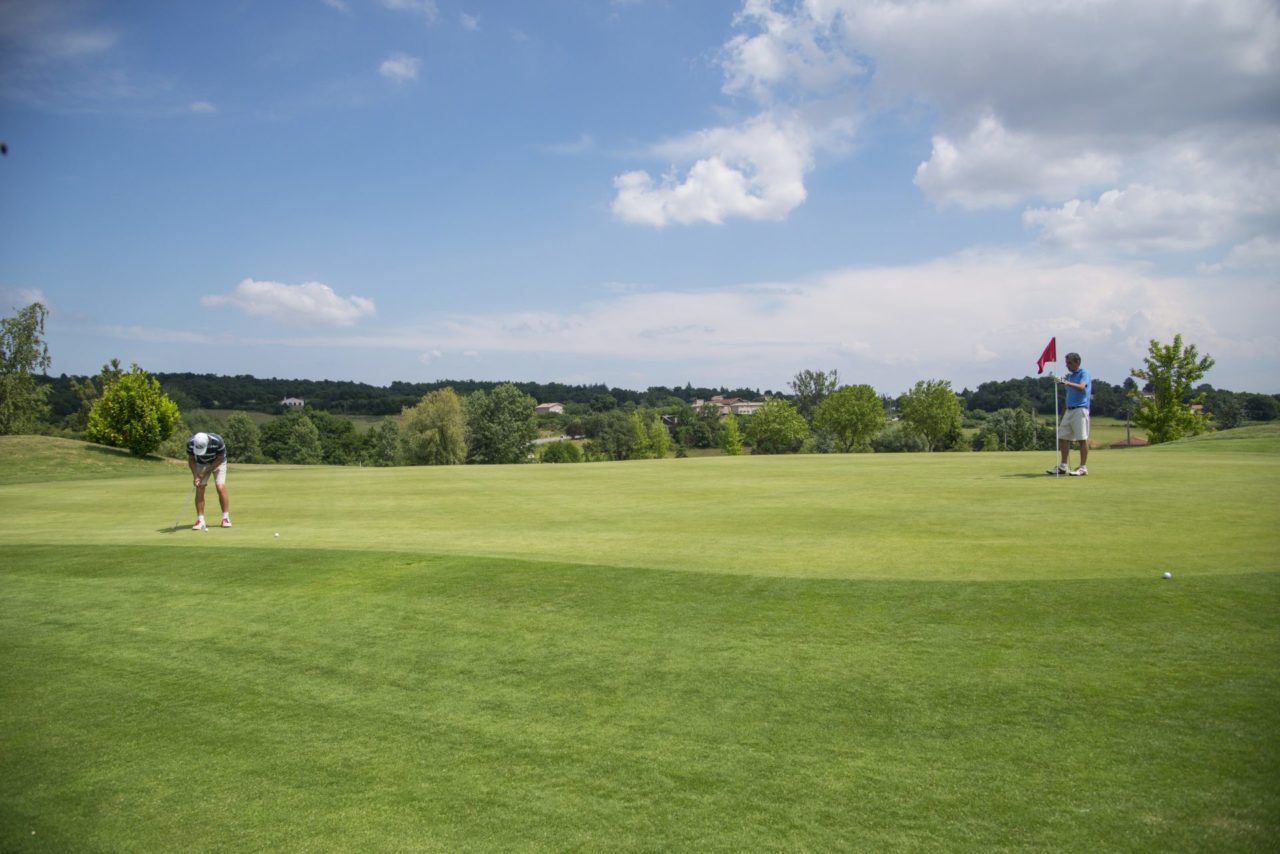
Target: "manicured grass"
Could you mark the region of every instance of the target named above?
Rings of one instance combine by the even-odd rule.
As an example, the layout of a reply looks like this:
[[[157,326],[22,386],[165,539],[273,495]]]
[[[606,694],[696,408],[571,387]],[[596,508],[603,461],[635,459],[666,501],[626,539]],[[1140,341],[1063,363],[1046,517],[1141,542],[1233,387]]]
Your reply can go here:
[[[986,454],[676,460],[575,466],[377,470],[232,466],[233,529],[202,534],[167,529],[189,483],[183,470],[144,461],[111,477],[59,479],[36,445],[0,441],[0,758],[0,850],[1150,850],[1272,850],[1280,832],[1279,653],[1280,439],[1266,435],[1109,453],[1088,479],[1048,479],[1044,455]]]

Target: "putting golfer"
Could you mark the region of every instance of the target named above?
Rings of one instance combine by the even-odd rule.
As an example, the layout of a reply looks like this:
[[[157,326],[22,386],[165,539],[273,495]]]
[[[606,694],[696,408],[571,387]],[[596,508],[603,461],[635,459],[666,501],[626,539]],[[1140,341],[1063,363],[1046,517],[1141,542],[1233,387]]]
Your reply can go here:
[[[222,437],[214,433],[198,432],[192,436],[187,445],[188,462],[192,473],[195,490],[195,508],[198,516],[192,530],[203,530],[207,528],[204,515],[206,485],[211,476],[214,480],[222,512],[221,528],[230,528],[229,501],[225,484],[227,468],[227,447]]]
[[[1049,474],[1067,474],[1073,476],[1084,476],[1088,474],[1087,465],[1090,419],[1091,377],[1088,371],[1082,368],[1080,354],[1072,352],[1066,355],[1065,360],[1069,373],[1057,380],[1066,388],[1066,410],[1058,424],[1057,435],[1061,463],[1054,469],[1049,470]],[[1068,461],[1072,441],[1079,442],[1079,467],[1073,470],[1069,466]]]

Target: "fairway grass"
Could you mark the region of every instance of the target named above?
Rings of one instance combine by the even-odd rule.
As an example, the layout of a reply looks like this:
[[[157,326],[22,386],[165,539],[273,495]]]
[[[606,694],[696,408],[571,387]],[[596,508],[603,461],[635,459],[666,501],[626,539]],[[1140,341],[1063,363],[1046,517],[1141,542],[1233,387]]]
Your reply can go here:
[[[1280,631],[1280,438],[1265,432],[1157,448],[1096,453],[1090,478],[1048,478],[1046,454],[887,455],[676,460],[616,464],[375,470],[231,466],[234,528],[199,534],[170,527],[190,483],[184,468],[108,455],[108,470],[79,471],[102,451],[25,437],[0,439],[0,851],[431,850],[827,851],[832,850],[1270,851],[1280,839]]]

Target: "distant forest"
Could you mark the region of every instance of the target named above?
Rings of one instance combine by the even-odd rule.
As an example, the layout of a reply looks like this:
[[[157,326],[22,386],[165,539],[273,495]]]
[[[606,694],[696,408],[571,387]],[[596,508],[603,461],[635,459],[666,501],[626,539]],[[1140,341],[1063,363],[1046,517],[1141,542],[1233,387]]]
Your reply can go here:
[[[280,413],[282,399],[289,397],[302,398],[309,407],[334,414],[377,416],[397,415],[405,408],[417,404],[427,393],[449,386],[463,396],[478,390],[491,391],[500,381],[445,380],[429,383],[394,382],[385,387],[347,381],[259,378],[249,375],[226,376],[186,373],[155,373],[163,389],[184,412],[196,409],[220,409]],[[599,384],[575,385],[552,383],[514,382],[516,387],[540,403],[579,404],[599,411],[629,404],[659,408],[677,399],[686,403],[719,395],[755,400],[771,397],[792,397],[784,392],[744,388],[669,387],[653,386],[642,392]],[[967,388],[957,392],[969,411],[995,412],[1002,409],[1033,409],[1041,414],[1053,413],[1054,386],[1050,376],[984,382],[973,390]],[[1212,412],[1236,407],[1248,420],[1275,420],[1280,414],[1280,396],[1229,391],[1202,385],[1196,391],[1206,391],[1206,409]],[[1126,418],[1131,404],[1125,390],[1134,384],[1131,378],[1119,386],[1095,378],[1092,410],[1095,415]],[[80,403],[71,386],[71,376],[43,378],[51,386],[49,400],[55,421],[80,410]],[[886,404],[892,406],[896,398],[885,396]]]

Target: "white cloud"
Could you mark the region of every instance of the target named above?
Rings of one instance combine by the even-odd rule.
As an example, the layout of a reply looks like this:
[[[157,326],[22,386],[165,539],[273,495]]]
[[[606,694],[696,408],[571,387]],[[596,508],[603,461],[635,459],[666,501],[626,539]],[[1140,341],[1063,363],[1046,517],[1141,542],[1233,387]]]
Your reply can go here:
[[[811,142],[805,128],[795,121],[780,121],[764,114],[738,127],[711,129],[655,147],[655,155],[693,163],[682,177],[673,170],[657,181],[646,171],[631,171],[615,178],[616,195],[613,204],[614,215],[623,221],[656,226],[697,223],[720,223],[733,216],[764,221],[782,219],[805,199],[804,175],[812,168]]]
[[[925,105],[937,119],[931,156],[916,169],[915,184],[938,205],[971,209],[1040,204],[1024,216],[1047,243],[1085,253],[1164,253],[1228,245],[1280,224],[1280,7],[1272,0],[1091,0],[1071,4],[1052,0],[795,0],[743,0],[735,34],[721,51],[725,93],[752,98],[774,110],[779,101],[790,103],[797,118],[813,115],[815,105],[856,117],[857,104],[880,110]],[[691,167],[689,179],[654,182],[646,173],[632,172],[615,179],[621,204],[633,222],[698,221],[706,216],[673,217],[678,191],[716,210],[707,200],[741,191],[741,183],[710,160]],[[810,153],[818,148],[814,123],[809,122]],[[728,205],[726,215],[744,215]]]
[[[374,301],[361,297],[340,297],[328,286],[318,282],[309,282],[299,285],[291,285],[274,282],[245,279],[229,294],[202,297],[201,303],[208,307],[231,306],[253,316],[259,316],[296,326],[351,326],[364,318],[375,315]]]
[[[472,32],[476,32],[480,30],[480,20],[479,16],[465,13],[460,13],[460,22],[463,29]]]
[[[216,106],[210,102],[201,100],[192,102],[189,106],[189,111],[196,114],[216,114],[218,111]]]
[[[420,65],[420,59],[402,54],[395,54],[382,62],[379,68],[379,73],[384,77],[398,83],[408,82],[417,79]]]
[[[1071,138],[1042,138],[1008,131],[994,115],[986,114],[966,138],[958,143],[943,135],[934,136],[931,159],[919,165],[914,182],[940,205],[956,205],[970,209],[1012,206],[1028,196],[1060,198],[1114,181],[1120,172],[1120,157],[1088,150],[1087,144]]]
[[[922,378],[950,379],[957,388],[990,380],[1034,374],[1037,357],[1050,337],[1057,336],[1060,352],[1079,350],[1096,376],[1119,384],[1140,361],[1151,338],[1167,341],[1178,332],[1217,359],[1220,367],[1207,381],[1238,389],[1272,388],[1280,346],[1273,319],[1280,314],[1280,290],[1268,279],[1225,278],[1208,290],[1201,279],[1159,275],[1140,265],[1067,263],[1027,253],[975,251],[908,266],[845,269],[808,279],[759,283],[699,292],[665,291],[617,294],[573,311],[499,312],[448,317],[383,336],[358,336],[337,344],[329,337],[294,344],[482,355],[487,365],[506,365],[510,373],[536,358],[540,364],[613,365],[660,385],[680,380],[781,388],[796,371],[806,367],[837,368],[845,382],[868,382],[884,393],[900,393]],[[694,377],[682,376],[696,364]]]
[[[382,0],[382,5],[388,9],[418,15],[425,19],[428,23],[433,23],[439,18],[439,10],[435,0]]]

